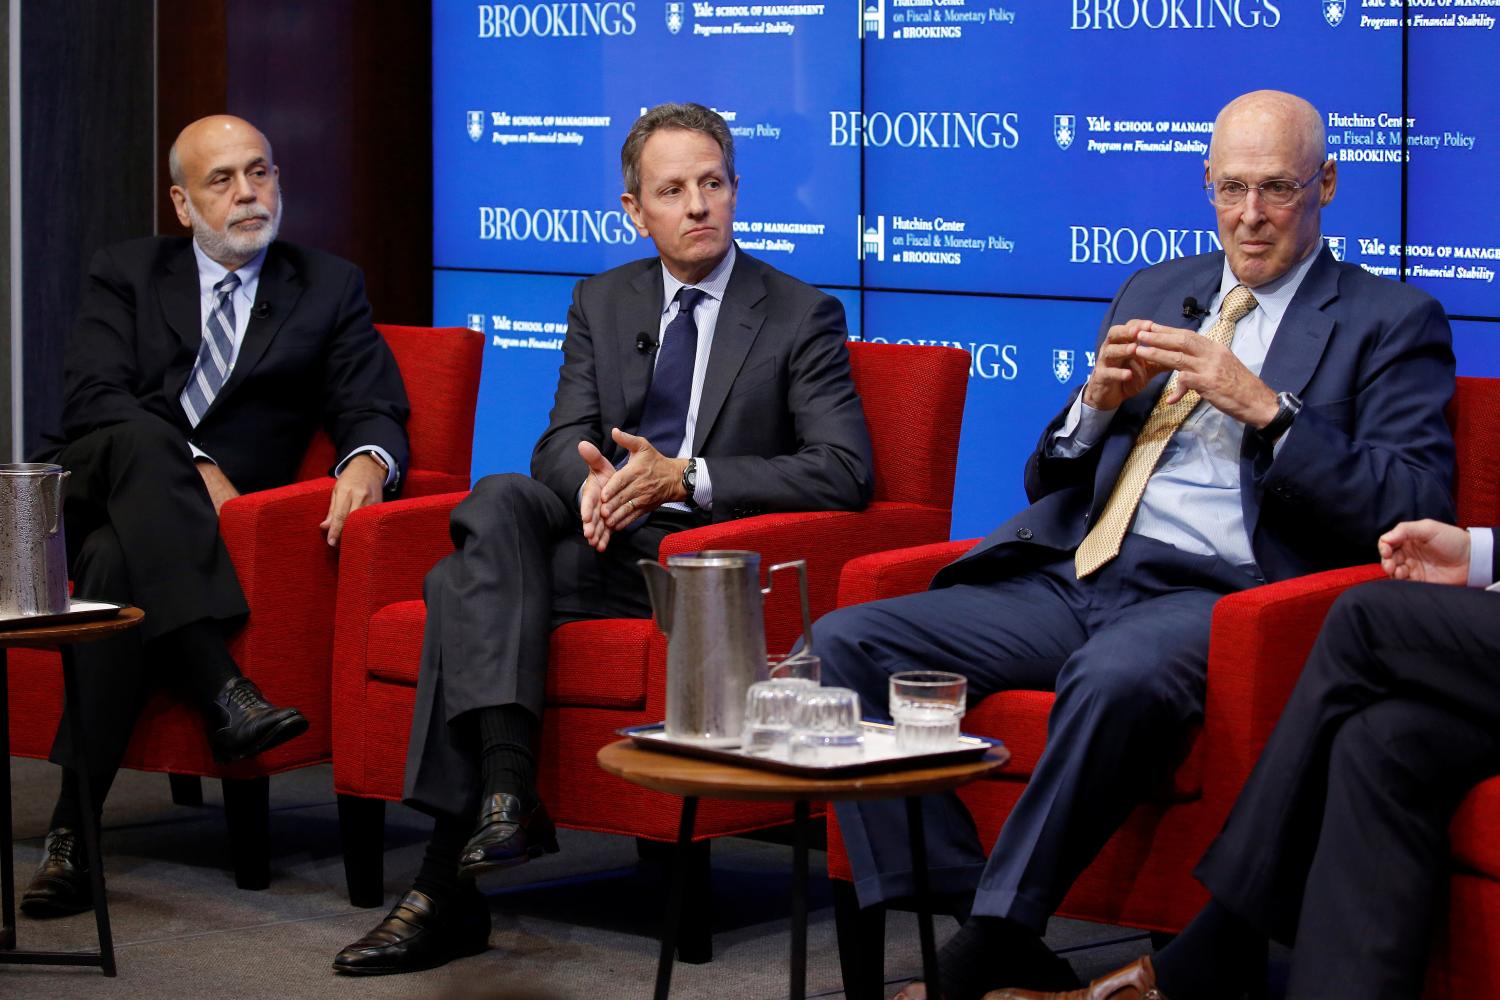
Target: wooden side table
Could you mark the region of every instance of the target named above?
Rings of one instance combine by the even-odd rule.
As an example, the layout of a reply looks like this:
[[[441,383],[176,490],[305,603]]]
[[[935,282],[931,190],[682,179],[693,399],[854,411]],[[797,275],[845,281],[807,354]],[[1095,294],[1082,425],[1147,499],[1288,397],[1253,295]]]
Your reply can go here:
[[[667,1000],[681,910],[683,874],[681,862],[691,844],[699,797],[765,801],[791,801],[794,805],[794,861],[790,998],[803,1000],[805,993],[807,942],[808,827],[811,801],[905,798],[916,891],[924,977],[928,983],[937,982],[936,952],[928,892],[925,840],[920,803],[921,795],[948,791],[997,770],[1010,760],[1009,750],[998,746],[979,759],[944,766],[890,771],[839,778],[808,778],[785,775],[747,766],[697,759],[637,746],[630,740],[621,740],[601,748],[596,758],[605,771],[648,788],[684,797],[678,836],[678,865],[674,869],[654,995],[657,1000]]]
[[[108,977],[117,975],[106,900],[97,821],[94,816],[88,780],[83,727],[74,727],[73,745],[85,849],[90,862],[90,873],[99,946],[98,952],[54,952],[18,949],[17,944],[10,765],[7,649],[14,647],[52,649],[104,639],[138,626],[145,616],[141,609],[126,607],[113,617],[85,622],[0,629],[0,733],[5,739],[4,767],[0,767],[0,895],[4,895],[0,915],[0,964],[99,966]],[[79,703],[75,668],[70,656],[63,656],[65,712]]]

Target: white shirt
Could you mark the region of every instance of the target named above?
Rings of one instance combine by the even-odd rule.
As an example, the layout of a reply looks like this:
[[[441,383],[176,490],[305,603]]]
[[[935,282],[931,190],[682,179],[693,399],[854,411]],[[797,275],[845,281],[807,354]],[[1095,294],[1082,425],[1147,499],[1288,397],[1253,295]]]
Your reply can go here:
[[[1243,514],[1239,461],[1246,426],[1203,400],[1171,437],[1146,487],[1130,531],[1160,540],[1189,553],[1219,557],[1260,579]],[[1252,290],[1258,305],[1236,323],[1230,350],[1257,378],[1286,310],[1321,248],[1321,240],[1315,251],[1280,278]],[[1116,411],[1096,409],[1085,404],[1080,391],[1064,424],[1047,444],[1049,456],[1074,457],[1100,441]],[[1225,258],[1219,290],[1197,332],[1204,333],[1217,323],[1225,296],[1240,283]],[[1296,429],[1295,423],[1274,445],[1277,452]]]
[[[226,384],[234,369],[255,302],[259,278],[267,252],[264,248],[250,261],[235,270],[240,282],[229,297],[234,313],[233,329],[229,331],[232,342],[232,351],[225,374]],[[219,297],[215,287],[230,272],[223,265],[209,257],[194,239],[192,246],[197,264],[200,289],[200,330],[205,327]],[[334,476],[338,475],[356,455],[367,452],[375,453],[384,463],[387,470],[384,485],[388,488],[394,484],[399,472],[393,459],[386,450],[376,445],[364,445],[353,450],[334,470]],[[194,445],[190,444],[193,458],[214,462],[213,458]]]

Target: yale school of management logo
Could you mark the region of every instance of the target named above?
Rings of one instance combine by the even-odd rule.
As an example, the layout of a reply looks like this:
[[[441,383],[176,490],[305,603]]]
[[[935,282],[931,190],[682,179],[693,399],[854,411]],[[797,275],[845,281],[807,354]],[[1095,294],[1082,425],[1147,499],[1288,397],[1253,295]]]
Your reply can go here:
[[[859,216],[857,225],[858,245],[857,258],[861,260],[873,257],[877,261],[884,261],[885,240],[883,215],[876,215],[873,225],[867,225],[863,216]]]
[[[1323,0],[1322,5],[1324,18],[1330,27],[1338,27],[1344,19],[1346,8],[1346,0]]]
[[[467,132],[472,141],[479,142],[482,138],[484,129],[483,122],[483,111],[472,110],[467,112]]]
[[[666,2],[665,7],[666,26],[671,34],[678,34],[684,25],[685,17],[685,2]]]
[[[885,0],[861,0],[856,4],[859,14],[859,38],[874,37],[878,39],[885,39]]]
[[[1341,262],[1345,260],[1346,252],[1346,238],[1341,236],[1332,236],[1324,238],[1332,255],[1336,260]]]
[[[1059,382],[1065,384],[1071,379],[1075,369],[1075,350],[1052,349],[1052,373]]]
[[[1054,119],[1053,135],[1058,147],[1062,150],[1067,150],[1073,142],[1076,134],[1076,119],[1075,115],[1055,114]]]
[[[484,317],[482,314],[467,314],[467,325],[470,330],[483,333],[485,328]]]

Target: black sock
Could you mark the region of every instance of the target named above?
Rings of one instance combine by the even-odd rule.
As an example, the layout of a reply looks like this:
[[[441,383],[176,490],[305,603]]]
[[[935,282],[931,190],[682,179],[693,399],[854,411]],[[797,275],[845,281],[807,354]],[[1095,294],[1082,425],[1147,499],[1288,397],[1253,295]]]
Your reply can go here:
[[[1046,990],[1066,990],[1080,985],[1067,962],[1052,952],[1038,934],[1017,922],[1001,917],[971,916],[938,953],[941,994],[944,1000],[977,1000],[990,990],[1006,987],[1017,987]]]
[[[78,785],[75,770],[63,767],[61,786],[58,799],[55,805],[49,829],[68,828],[79,834],[82,843],[82,819],[78,799]],[[90,796],[94,806],[93,810],[96,823],[100,820],[104,801],[112,784],[113,775],[103,776],[90,776]]]
[[[535,800],[535,749],[540,735],[540,721],[528,710],[517,704],[481,708],[476,712],[483,780],[483,800],[487,801],[492,794],[513,793],[528,805]]]
[[[472,818],[444,816],[437,819],[413,886],[440,904],[452,899],[461,891],[473,891],[473,879],[459,878],[458,867],[463,848],[472,830]]]
[[[1172,943],[1154,956],[1153,963],[1161,990],[1175,1000],[1223,997],[1227,988],[1237,991],[1250,985],[1253,978],[1265,967],[1267,938],[1263,934],[1212,898],[1205,907]]]
[[[161,656],[173,665],[172,675],[178,686],[201,705],[211,705],[227,682],[242,675],[229,653],[222,629],[216,621],[204,619],[190,623],[156,639],[148,655]]]

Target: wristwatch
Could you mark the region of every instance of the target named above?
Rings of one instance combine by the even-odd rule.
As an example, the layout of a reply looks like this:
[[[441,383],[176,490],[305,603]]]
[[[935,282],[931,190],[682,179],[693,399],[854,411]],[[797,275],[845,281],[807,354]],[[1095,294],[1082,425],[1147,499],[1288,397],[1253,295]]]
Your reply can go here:
[[[698,505],[694,498],[696,483],[697,464],[695,458],[690,458],[682,474],[680,482],[686,494],[684,502],[689,509],[697,509]]]
[[[1268,424],[1256,431],[1265,443],[1274,444],[1285,432],[1290,427],[1303,405],[1299,397],[1288,391],[1282,391],[1277,394],[1278,409],[1276,414]]]

